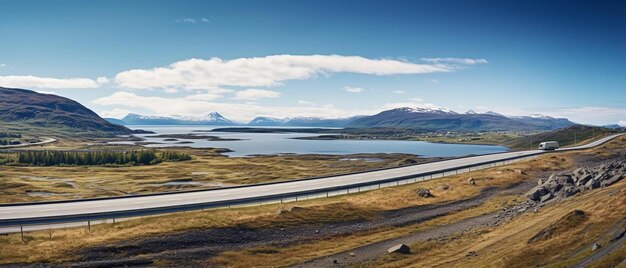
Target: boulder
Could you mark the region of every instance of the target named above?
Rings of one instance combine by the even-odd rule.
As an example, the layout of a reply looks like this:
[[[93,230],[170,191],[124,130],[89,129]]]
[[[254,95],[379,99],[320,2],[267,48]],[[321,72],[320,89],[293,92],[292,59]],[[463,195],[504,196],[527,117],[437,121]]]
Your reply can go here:
[[[418,189],[416,193],[417,193],[418,196],[426,198],[432,197],[434,196],[430,193],[429,189],[421,188],[423,189]]]
[[[558,196],[565,198],[572,196],[579,192],[580,190],[574,186],[568,185],[569,186],[565,186],[560,192],[559,190]]]
[[[604,187],[611,185],[617,182],[622,179],[625,175],[626,174],[617,174],[610,178],[605,180],[600,183],[601,186]]]
[[[601,248],[601,245],[597,243],[594,243],[592,247],[592,251],[595,251]]]
[[[552,193],[548,193],[546,194],[542,196],[541,195],[540,202],[546,202],[554,197]]]
[[[537,186],[528,192],[526,195],[527,198],[534,201],[538,201],[540,200],[542,196],[543,196],[550,192],[544,187],[542,186]]]
[[[574,184],[574,181],[571,175],[560,175],[556,177],[556,181],[560,184]]]
[[[469,185],[476,186],[476,183],[474,179],[470,177],[471,178],[468,178],[467,182]]]
[[[592,180],[592,175],[588,174],[582,176],[581,175],[577,181],[576,180],[576,185],[580,186],[581,185],[585,185],[591,178]]]
[[[586,190],[594,189],[599,187],[600,186],[600,182],[595,180],[596,179],[592,179],[588,181],[584,186]]]
[[[545,180],[541,178],[540,178],[537,183],[539,186],[545,183]]]
[[[603,172],[605,173],[600,173],[596,176],[593,179],[597,181],[602,181],[606,179],[610,176],[607,172]]]
[[[551,181],[549,181],[544,184],[543,187],[549,191],[555,193],[559,191],[564,185],[559,183],[555,180]]]
[[[392,253],[409,254],[410,252],[410,247],[404,244],[398,244],[388,249],[387,252],[391,254]]]
[[[576,169],[571,173],[578,174],[582,174],[583,168],[584,167],[581,167]]]

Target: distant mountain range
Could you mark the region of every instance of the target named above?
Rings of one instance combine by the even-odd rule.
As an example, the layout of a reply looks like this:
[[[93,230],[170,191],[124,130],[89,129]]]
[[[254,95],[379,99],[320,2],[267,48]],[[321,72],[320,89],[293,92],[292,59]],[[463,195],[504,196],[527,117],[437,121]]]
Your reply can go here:
[[[116,134],[127,134],[132,133],[132,130],[120,125],[110,123],[99,116],[94,112],[75,101],[55,95],[38,93],[30,90],[0,87],[0,129],[7,130],[13,130],[19,132],[32,132],[36,134],[42,130],[47,130],[46,133],[54,133],[72,135],[81,135],[104,136]]]
[[[259,126],[287,126],[310,127],[344,127],[359,117],[328,119],[312,117],[304,117],[286,118],[282,119],[269,117],[257,117],[247,123],[237,123],[228,119],[216,112],[212,112],[202,118],[179,117],[175,116],[169,117],[140,115],[131,113],[121,119],[109,118],[104,118],[112,123],[126,125],[236,125]]]
[[[405,128],[421,130],[440,131],[522,131],[545,130],[552,130],[569,126],[576,124],[564,118],[554,118],[547,116],[537,115],[514,117],[509,117],[492,112],[482,113],[477,113],[471,110],[464,114],[460,114],[446,109],[428,108],[411,108],[405,107],[384,111],[375,115],[358,118],[346,126],[348,127],[361,128],[367,127],[370,128],[374,127],[387,128]]]
[[[519,131],[552,130],[576,124],[564,118],[555,118],[537,114],[526,116],[509,117],[493,112],[480,113],[470,110],[463,115],[447,109],[437,108],[411,108],[405,107],[385,111],[371,116],[360,116],[330,119],[311,117],[277,118],[259,116],[247,123],[236,123],[226,118],[217,112],[213,112],[202,118],[168,117],[148,116],[133,114],[129,114],[122,119],[107,119],[114,123],[130,125],[236,125],[259,126],[283,126],[316,127],[387,128],[404,128],[429,131]]]
[[[120,120],[116,119],[107,118],[105,119],[109,120],[114,123],[121,121],[122,124],[129,125],[235,125],[235,123],[227,119],[220,114],[216,112],[211,112],[205,116],[198,118],[177,116],[173,117],[153,116],[148,116],[130,113]]]

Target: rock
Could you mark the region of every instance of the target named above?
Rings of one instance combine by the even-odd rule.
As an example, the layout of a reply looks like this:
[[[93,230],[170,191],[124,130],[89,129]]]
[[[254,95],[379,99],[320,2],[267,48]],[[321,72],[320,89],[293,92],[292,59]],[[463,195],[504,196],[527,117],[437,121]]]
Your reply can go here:
[[[356,256],[356,253],[352,252],[351,253],[350,251],[349,256],[354,257]]]
[[[581,186],[579,185],[584,185],[586,184],[588,180],[592,179],[592,175],[589,174],[579,177],[578,182],[577,180],[576,185]]]
[[[556,182],[558,182],[560,184],[574,184],[574,179],[573,181],[572,176],[568,175],[560,175],[556,177]]]
[[[547,201],[553,198],[554,197],[552,193],[548,193],[546,194],[542,196],[541,195],[540,202],[542,202],[542,203]]]
[[[592,179],[588,181],[584,186],[586,190],[594,189],[599,187],[600,186],[600,182],[599,182],[594,179]]]
[[[399,244],[392,247],[387,250],[388,253],[392,253],[409,254],[410,252],[410,247],[404,244]]]
[[[549,191],[554,193],[560,191],[563,186],[564,185],[559,183],[555,180],[551,180],[553,181],[549,181],[542,186],[547,189]]]
[[[566,198],[574,195],[580,191],[579,189],[573,186],[569,185],[570,186],[565,186],[562,190],[558,192],[558,196],[563,197],[561,198]]]
[[[448,190],[451,188],[449,185],[445,184],[439,184],[436,189],[439,191],[443,191]]]
[[[574,210],[571,214],[575,216],[581,217],[585,216],[585,212],[581,210],[575,209],[577,210]]]
[[[539,186],[545,183],[544,179],[540,178],[537,183]]]
[[[515,169],[514,172],[520,174],[524,175],[525,173],[525,172],[519,169]]]
[[[600,183],[601,186],[604,187],[611,185],[617,182],[622,179],[625,175],[623,174],[617,174],[610,178],[605,180]]]
[[[418,189],[417,191],[417,195],[419,195],[421,197],[427,198],[432,197],[434,196],[430,193],[429,189],[421,188],[423,189]]]
[[[526,195],[527,198],[534,201],[539,201],[541,197],[545,195],[549,192],[545,187],[541,186],[537,186],[528,192]]]
[[[469,185],[476,186],[476,184],[475,180],[471,177],[467,179],[467,182]]]
[[[578,174],[582,174],[583,168],[584,167],[581,167],[576,169],[571,173]]]
[[[337,259],[333,259],[333,264],[338,264],[338,260]]]
[[[601,245],[597,243],[594,243],[592,247],[592,251],[595,251],[601,248]]]

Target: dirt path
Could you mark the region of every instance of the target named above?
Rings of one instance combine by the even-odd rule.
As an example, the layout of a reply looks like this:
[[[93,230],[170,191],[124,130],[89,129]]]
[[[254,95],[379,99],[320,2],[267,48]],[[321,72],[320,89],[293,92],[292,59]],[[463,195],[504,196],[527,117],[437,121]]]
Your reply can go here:
[[[404,237],[396,238],[370,244],[350,250],[316,259],[305,263],[293,266],[298,268],[309,267],[327,267],[331,266],[340,267],[348,266],[366,262],[384,254],[388,248],[398,244],[405,244],[409,245],[435,238],[440,238],[452,235],[456,233],[473,229],[493,223],[495,217],[497,213],[491,213],[445,225],[424,231],[417,232]]]
[[[621,221],[608,231],[611,235],[610,239],[607,244],[602,245],[602,247],[591,255],[582,260],[573,266],[571,268],[580,268],[587,267],[617,250],[626,243],[626,219]]]
[[[506,189],[492,188],[483,189],[480,194],[474,197],[442,204],[419,206],[390,211],[381,212],[372,220],[359,220],[347,222],[340,222],[266,228],[254,228],[240,227],[209,229],[199,229],[153,236],[125,241],[112,245],[87,248],[75,253],[79,256],[77,262],[68,263],[64,265],[91,266],[101,266],[130,265],[138,263],[147,264],[157,260],[188,266],[202,265],[200,263],[221,252],[245,249],[269,245],[281,247],[333,237],[349,235],[357,232],[368,231],[391,226],[402,226],[417,223],[446,215],[480,205],[490,198],[499,194],[517,193],[526,191],[533,183],[525,183],[512,186]],[[441,235],[471,227],[483,218],[479,217],[441,228]]]

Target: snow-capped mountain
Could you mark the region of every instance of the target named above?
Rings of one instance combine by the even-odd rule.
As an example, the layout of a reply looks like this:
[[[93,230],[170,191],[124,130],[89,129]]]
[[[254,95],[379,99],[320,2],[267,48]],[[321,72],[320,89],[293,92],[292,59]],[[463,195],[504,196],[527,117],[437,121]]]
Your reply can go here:
[[[289,119],[284,119],[259,116],[261,117],[257,117],[250,121],[247,125],[254,126],[279,126],[286,122]]]
[[[421,107],[417,107],[413,108],[409,107],[404,107],[400,108],[397,108],[392,110],[402,111],[400,112],[420,113],[430,113],[449,114],[457,114],[457,113],[451,110],[445,108],[441,108]]]
[[[235,125],[235,123],[216,112],[212,112],[202,117],[178,116],[164,117],[166,116],[148,116],[130,113],[121,120],[128,125]]]
[[[575,124],[566,119],[557,119],[545,116],[537,117],[507,117],[497,113],[489,112],[483,114],[477,113],[471,110],[463,114],[459,114],[444,108],[416,108],[404,107],[384,111],[378,114],[357,119],[347,126],[350,127],[370,127],[393,128],[406,128],[435,131],[515,131],[538,130],[551,130]]]

